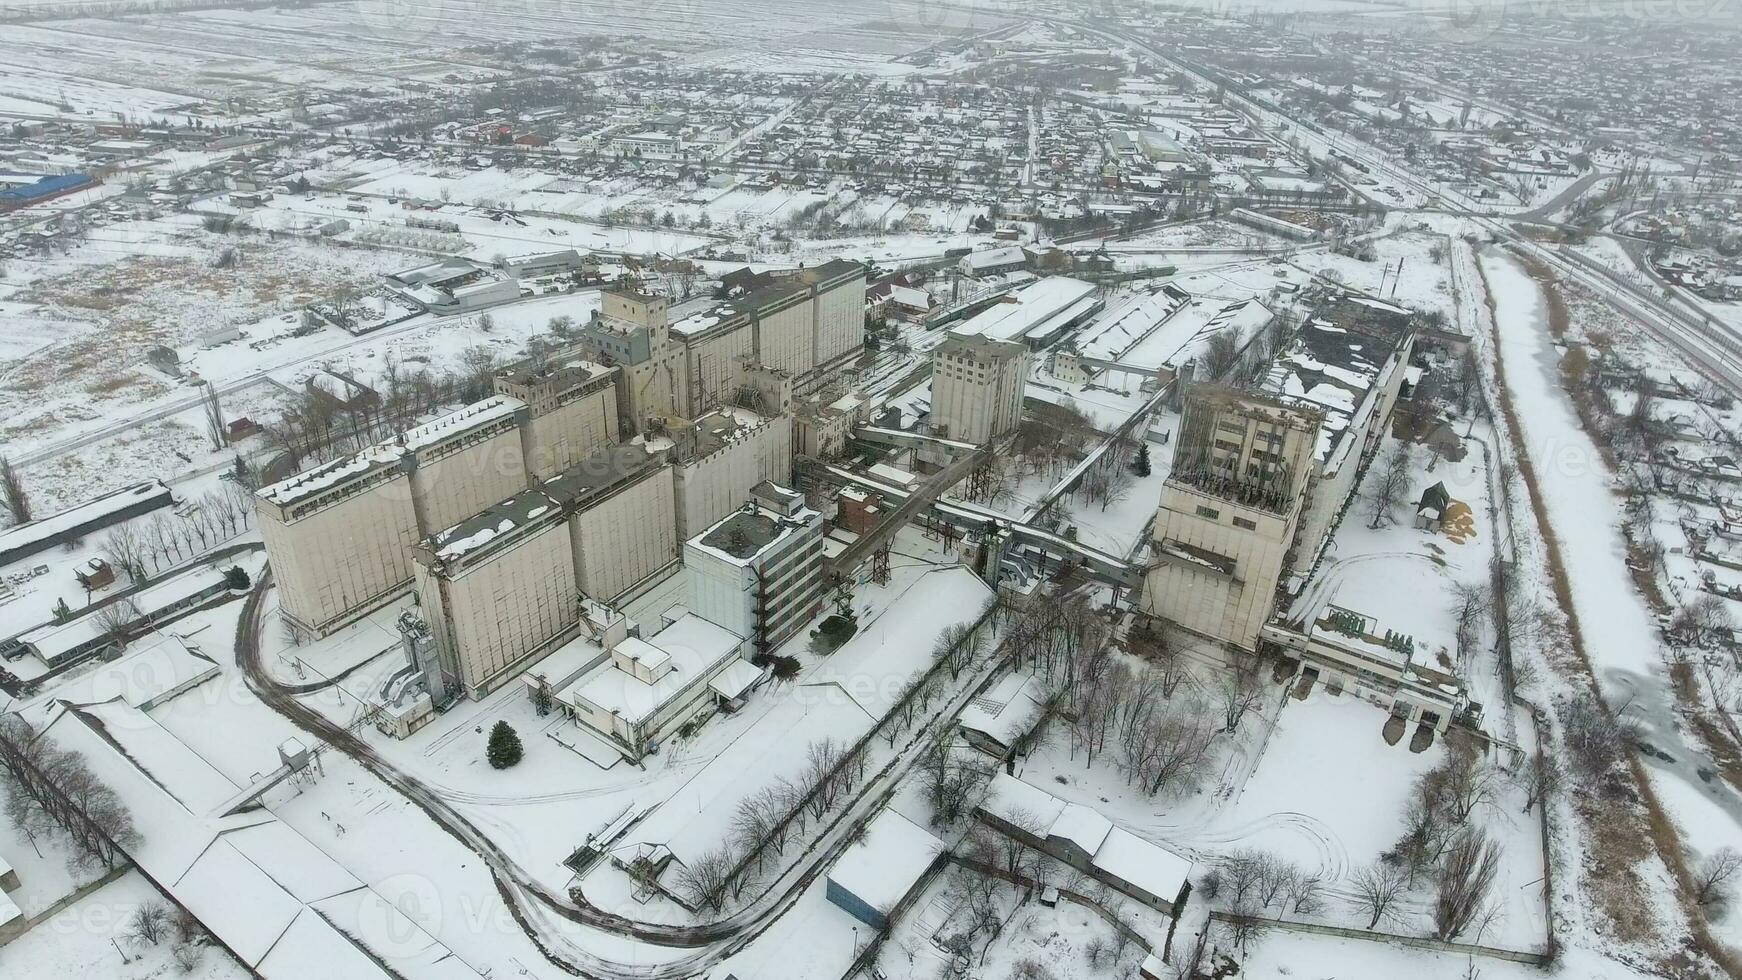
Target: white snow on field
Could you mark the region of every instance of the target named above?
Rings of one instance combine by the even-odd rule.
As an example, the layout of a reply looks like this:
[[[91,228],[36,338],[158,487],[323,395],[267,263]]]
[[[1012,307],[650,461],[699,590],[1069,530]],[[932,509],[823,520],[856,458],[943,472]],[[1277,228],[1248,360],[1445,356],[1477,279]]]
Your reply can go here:
[[[1619,499],[1610,487],[1610,473],[1558,385],[1557,355],[1548,333],[1545,300],[1538,285],[1515,260],[1490,252],[1480,259],[1495,300],[1505,376],[1553,526],[1562,530],[1558,538],[1565,566],[1573,573],[1573,599],[1587,650],[1607,695],[1618,704],[1639,681],[1662,673],[1656,629],[1626,570]]]
[[[101,977],[116,980],[144,980],[169,976],[188,977],[192,980],[242,980],[250,973],[221,947],[202,944],[192,973],[183,973],[173,959],[174,929],[158,944],[141,943],[129,937],[129,919],[141,905],[164,901],[162,894],[137,870],[129,870],[118,878],[95,889],[33,927],[21,937],[0,948],[0,966],[8,977],[27,978],[68,977]],[[24,868],[20,869],[20,879],[27,881]]]

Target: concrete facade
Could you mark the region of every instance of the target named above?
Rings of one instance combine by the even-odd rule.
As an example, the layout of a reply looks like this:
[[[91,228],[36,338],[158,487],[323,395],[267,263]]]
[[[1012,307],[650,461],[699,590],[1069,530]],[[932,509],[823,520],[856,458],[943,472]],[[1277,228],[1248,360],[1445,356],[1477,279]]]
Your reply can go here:
[[[495,383],[498,393],[519,399],[528,406],[528,417],[520,429],[525,467],[533,480],[544,480],[575,464],[602,447],[616,442],[620,429],[616,391],[619,372],[607,372],[585,362],[569,361],[536,369],[522,369],[499,374]]]
[[[535,490],[525,491],[424,542],[419,548],[416,569],[417,594],[448,681],[476,699],[511,677],[512,670],[549,649],[549,644],[575,624],[579,615],[569,535],[559,507],[547,495]],[[510,529],[478,543],[479,531],[490,535],[506,525]]]
[[[1030,362],[1029,348],[1024,344],[994,340],[978,335],[951,335],[934,351],[931,412],[928,420],[934,432],[961,441],[983,444],[1017,429],[1022,419],[1024,393]]]
[[[304,634],[323,635],[404,594],[412,585],[412,551],[421,536],[413,507],[410,474],[396,455],[373,462],[365,460],[356,472],[346,473],[346,459],[315,468],[290,481],[261,490],[256,505],[257,522],[266,545],[283,615]]]
[[[1220,387],[1202,386],[1188,392],[1173,464],[1152,529],[1152,559],[1142,598],[1144,611],[1201,634],[1246,649],[1253,649],[1274,605],[1277,588],[1295,533],[1319,429],[1318,414]]]
[[[419,542],[517,494],[615,439],[615,371],[572,359],[558,372],[509,371],[497,378],[497,387],[530,395],[531,401],[503,392],[401,433],[393,438],[256,491],[256,509],[284,613],[297,631],[324,636],[405,593],[413,583],[413,552]]]
[[[675,497],[672,466],[662,464],[643,473],[576,513],[570,524],[576,583],[585,594],[608,603],[678,558],[678,541],[675,530]]]
[[[749,640],[757,653],[770,653],[797,633],[821,610],[823,595],[822,566],[823,519],[818,512],[805,507],[799,494],[765,483],[752,492],[751,502],[685,543],[684,559],[692,612]]]
[[[785,485],[791,482],[793,451],[793,421],[788,417],[764,418],[744,409],[722,409],[690,423],[675,426],[667,433],[677,444],[675,471],[677,534],[681,541],[721,520],[748,497],[752,488],[765,481]]]

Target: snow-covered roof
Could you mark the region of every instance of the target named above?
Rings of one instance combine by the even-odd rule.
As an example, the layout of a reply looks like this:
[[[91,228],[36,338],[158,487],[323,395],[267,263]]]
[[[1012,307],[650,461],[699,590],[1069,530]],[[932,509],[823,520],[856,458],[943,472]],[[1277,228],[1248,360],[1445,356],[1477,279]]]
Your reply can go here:
[[[96,776],[126,804],[140,838],[127,849],[130,858],[204,925],[253,972],[270,980],[299,980],[311,976],[354,978],[358,980],[476,980],[477,975],[378,895],[380,913],[363,929],[353,920],[343,933],[323,915],[310,915],[314,902],[353,901],[369,889],[319,848],[264,809],[215,818],[210,814],[239,788],[144,712],[117,699],[63,710],[42,732],[60,748],[81,753]],[[441,955],[414,962],[399,955],[399,950],[439,948]]]
[[[154,503],[161,507],[172,503],[171,492],[159,481],[147,481],[119,489],[32,522],[12,527],[0,533],[0,555],[16,552],[22,555],[41,549],[42,543],[63,533],[85,525],[100,522],[122,510]]]
[[[1121,361],[1155,332],[1166,321],[1191,302],[1190,295],[1177,287],[1165,286],[1153,292],[1139,294],[1109,312],[1084,329],[1078,350],[1084,356]],[[1192,335],[1188,333],[1170,345],[1165,342],[1157,346],[1169,349],[1150,351],[1157,367]]]
[[[650,640],[631,638],[621,641],[612,652],[612,659],[598,665],[558,693],[557,699],[566,703],[586,702],[637,725],[655,714],[683,692],[724,667],[729,659],[737,657],[744,641],[735,634],[691,613],[674,622]],[[657,679],[650,683],[618,666],[617,659],[635,662]]]
[[[893,707],[900,684],[863,684],[864,677],[911,677],[931,664],[935,637],[950,624],[973,621],[991,598],[991,590],[967,568],[952,566],[927,571],[907,582],[900,593],[845,644],[823,662],[804,684],[828,689],[811,696],[776,699],[772,708],[631,831],[625,844],[666,845],[680,861],[692,860],[717,846],[730,833],[729,823],[716,815],[731,812],[744,797],[774,783],[777,778],[791,778],[803,763],[803,746],[824,739],[853,741]]]
[[[282,505],[287,505],[329,489],[351,479],[395,463],[406,454],[406,450],[395,443],[384,443],[366,448],[357,453],[321,464],[278,482],[261,488],[255,493],[258,497]]]
[[[449,560],[461,558],[517,531],[531,527],[541,516],[558,514],[561,509],[557,502],[541,491],[535,489],[523,491],[431,536],[430,545],[436,559]]]
[[[449,440],[482,426],[509,416],[526,407],[524,402],[507,395],[495,395],[423,424],[407,429],[401,437],[405,448],[414,452]]]
[[[995,776],[980,807],[992,815],[1019,826],[1031,820],[1037,825],[1037,829],[1050,827],[1062,812],[1066,804],[1048,792],[1000,770]]]
[[[1069,841],[1088,854],[1095,854],[1113,828],[1111,821],[1093,808],[1074,803],[1067,803],[1047,831],[1047,837]]]
[[[1005,676],[985,692],[971,701],[958,717],[958,724],[964,730],[980,733],[999,745],[1007,746],[1031,727],[1040,711],[1040,704],[1037,698],[1038,685],[1030,674],[1012,673]]]
[[[1175,900],[1187,881],[1192,868],[1192,861],[1113,825],[1093,857],[1092,865],[1169,903]]]
[[[1345,455],[1342,435],[1352,428],[1359,428],[1377,404],[1382,373],[1408,333],[1411,314],[1409,310],[1366,297],[1349,296],[1323,307],[1304,325],[1288,348],[1275,358],[1261,388],[1294,403],[1315,407],[1324,414],[1315,456],[1327,471],[1334,471]]]
[[[1020,246],[1007,246],[971,252],[962,258],[962,264],[972,271],[1026,263],[1027,255]]]
[[[741,659],[736,659],[712,678],[709,683],[710,688],[722,697],[732,701],[741,697],[764,676],[765,670]]]
[[[843,853],[828,873],[829,882],[845,890],[879,912],[888,913],[903,899],[925,873],[944,846],[940,840],[893,810],[883,809],[866,825],[863,835]]]
[[[1118,826],[1092,807],[1060,800],[1047,791],[1001,771],[995,775],[980,809],[1031,832],[1035,825],[1047,828],[1040,836],[1070,841],[1089,855],[1094,866],[1163,900],[1173,902],[1191,872],[1191,861]]]
[[[192,651],[179,636],[158,632],[136,641],[121,657],[58,683],[53,683],[31,703],[19,709],[19,713],[34,724],[45,722],[57,709],[54,702],[63,701],[78,704],[88,704],[117,699],[135,708],[148,708],[160,697],[217,676],[221,671],[217,664],[204,654]]]
[[[1045,325],[1061,318],[1067,318],[1081,307],[1084,313],[1094,301],[1095,284],[1067,277],[1047,277],[1039,280],[1008,295],[1004,299],[952,329],[953,335],[983,335],[995,340],[1018,341],[1038,331]]]

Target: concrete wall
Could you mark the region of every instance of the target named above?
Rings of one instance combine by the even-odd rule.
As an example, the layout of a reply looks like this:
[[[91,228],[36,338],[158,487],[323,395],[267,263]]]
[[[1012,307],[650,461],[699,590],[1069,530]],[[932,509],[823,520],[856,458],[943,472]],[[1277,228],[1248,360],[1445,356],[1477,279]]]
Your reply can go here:
[[[866,282],[863,277],[857,277],[813,299],[815,311],[814,364],[826,363],[863,345],[864,331],[864,290]]]
[[[1186,560],[1155,554],[1156,563],[1145,579],[1143,609],[1193,631],[1251,650],[1256,648],[1260,628],[1270,616],[1286,550],[1293,536],[1293,519],[1234,504],[1171,482],[1164,486],[1162,506],[1156,516],[1153,535],[1157,543],[1172,539],[1234,560],[1232,576]],[[1252,522],[1257,528],[1247,529],[1232,524],[1235,518]],[[1198,513],[1199,506],[1217,512],[1215,517]]]
[[[1382,370],[1378,384],[1367,395],[1372,408],[1364,401],[1358,416],[1363,422],[1345,433],[1333,458],[1320,468],[1320,474],[1309,490],[1307,506],[1302,514],[1298,548],[1294,557],[1293,573],[1304,575],[1309,573],[1326,541],[1337,525],[1338,517],[1356,489],[1362,470],[1386,433],[1406,374],[1410,346],[1406,345]]]
[[[444,580],[418,565],[418,591],[432,613],[439,613],[440,625],[432,622],[432,633],[445,661],[457,665],[461,682],[474,699],[500,684],[508,670],[579,621],[575,578],[567,525],[558,522]]]
[[[696,548],[686,548],[684,558],[687,583],[688,605],[691,612],[742,637],[752,638],[755,632],[754,599],[754,576],[742,565],[727,561],[709,552]]]
[[[530,474],[534,480],[546,479],[584,459],[596,449],[615,442],[619,433],[619,411],[613,386],[582,395],[557,406],[545,414],[533,418],[521,428],[523,454]]]
[[[735,441],[706,456],[680,466],[676,470],[677,539],[684,540],[718,522],[747,499],[751,488],[765,479],[784,486],[791,483],[792,427],[790,419],[785,416],[766,420],[761,424],[740,434]]]
[[[606,602],[645,579],[678,556],[678,544],[675,532],[675,493],[672,466],[663,466],[596,505],[574,515],[570,522],[576,585],[587,595]]]
[[[940,352],[934,360],[932,407],[929,420],[934,429],[943,426],[949,438],[981,444],[1015,429],[1020,423],[1029,356],[1000,358],[956,357]]]
[[[689,375],[685,350],[674,344],[659,348],[647,361],[623,367],[619,385],[619,414],[626,417],[633,430],[639,432],[644,421],[651,417],[662,418],[675,414],[683,414],[688,403]]]
[[[411,478],[412,497],[424,536],[435,534],[527,488],[529,484],[520,435],[511,421],[478,441],[452,449],[428,449],[419,452],[418,465]]]
[[[257,505],[257,520],[265,542],[283,610],[300,625],[322,635],[351,621],[389,596],[401,594],[409,588],[413,577],[412,550],[421,537],[412,507],[410,481],[403,473],[393,472],[381,483],[286,524],[278,507],[263,501]]]
[[[690,345],[687,349],[687,365],[688,383],[683,404],[678,413],[687,418],[695,418],[717,404],[730,398],[741,384],[743,377],[743,359],[753,354],[753,335],[750,327],[746,326]]]
[[[758,320],[756,326],[756,341],[759,361],[763,366],[796,374],[806,372],[816,364],[814,308],[812,300],[804,300]]]

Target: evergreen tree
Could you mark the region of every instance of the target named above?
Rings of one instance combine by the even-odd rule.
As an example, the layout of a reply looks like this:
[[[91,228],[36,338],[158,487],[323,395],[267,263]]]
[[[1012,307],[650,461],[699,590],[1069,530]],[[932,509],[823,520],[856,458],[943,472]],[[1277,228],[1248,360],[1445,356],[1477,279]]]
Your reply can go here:
[[[553,700],[550,688],[547,684],[540,683],[533,689],[532,700],[536,714],[541,717],[547,716],[553,708]]]
[[[492,768],[505,769],[515,765],[523,758],[523,746],[517,734],[505,721],[497,721],[490,734],[487,749],[487,759]]]
[[[1134,474],[1139,477],[1148,477],[1152,471],[1149,452],[1147,444],[1142,444],[1133,462],[1132,467]]]

